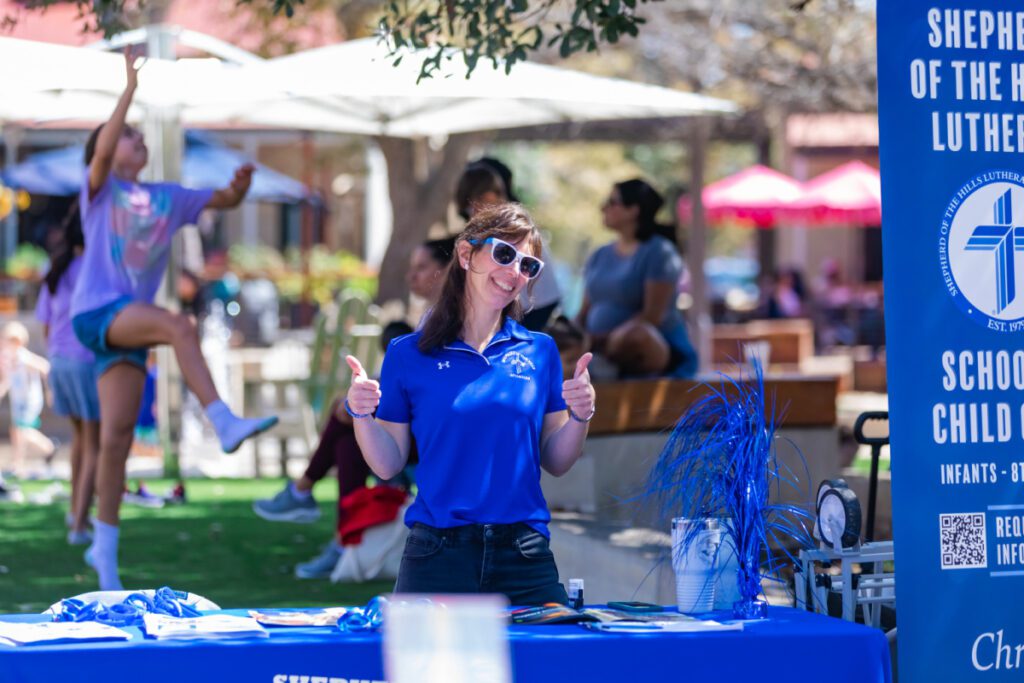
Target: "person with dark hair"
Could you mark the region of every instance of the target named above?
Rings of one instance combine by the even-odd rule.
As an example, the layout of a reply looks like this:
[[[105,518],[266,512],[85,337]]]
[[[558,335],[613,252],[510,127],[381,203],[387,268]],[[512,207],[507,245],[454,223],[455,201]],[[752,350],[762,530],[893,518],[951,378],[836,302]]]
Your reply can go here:
[[[340,503],[353,492],[365,486],[370,470],[360,450],[353,431],[352,419],[343,408],[343,403],[339,400],[331,408],[327,423],[322,431],[316,448],[304,473],[298,480],[289,482],[274,498],[257,500],[253,504],[253,511],[267,521],[308,523],[316,521],[321,513],[312,493],[313,486],[328,474],[333,466],[336,470],[339,505],[337,509],[336,534],[324,547],[320,554],[308,561],[297,564],[294,569],[295,577],[303,579],[328,578],[344,552],[340,531],[346,520]],[[385,326],[381,334],[381,345],[385,348],[394,339],[413,332],[412,327],[403,321],[394,321]]]
[[[35,315],[44,326],[50,365],[49,380],[55,413],[69,419],[72,425],[72,438],[70,446],[71,486],[68,544],[83,545],[91,541],[88,525],[88,516],[93,497],[96,468],[100,443],[100,407],[97,392],[97,376],[93,354],[79,342],[73,331],[70,312],[72,293],[81,273],[83,262],[84,238],[77,206],[73,206],[61,227],[60,235],[50,254],[51,265],[40,290]]]
[[[584,300],[577,319],[591,337],[591,349],[607,357],[625,376],[650,375],[692,376],[698,367],[696,353],[689,340],[684,321],[676,306],[676,288],[683,270],[683,262],[673,238],[674,230],[657,222],[656,216],[663,203],[662,197],[646,181],[635,179],[615,184],[602,206],[604,225],[617,234],[616,240],[598,249],[588,260],[584,270],[585,288]]]
[[[152,304],[167,267],[172,238],[181,226],[195,223],[203,209],[226,209],[238,206],[249,190],[254,166],[247,164],[237,169],[229,186],[219,190],[190,190],[173,183],[141,183],[138,178],[149,157],[142,134],[125,123],[138,82],[136,55],[130,50],[125,52],[126,86],[109,120],[93,132],[86,145],[85,162],[79,205],[87,247],[71,304],[72,326],[80,342],[94,354],[98,375],[98,393],[102,413],[97,484],[99,495],[93,542],[86,554],[86,561],[98,571],[101,590],[121,589],[117,560],[119,532],[119,513],[127,460],[146,377],[146,357],[150,346],[171,344],[187,384],[203,406],[225,452],[232,453],[246,440],[272,427],[278,418],[246,419],[235,415],[219,396],[202,353],[194,319]]]
[[[488,206],[505,202],[519,203],[512,185],[512,173],[507,165],[494,157],[483,157],[467,165],[456,187],[455,202],[460,216],[468,220],[479,210]],[[561,301],[561,292],[553,272],[546,268],[540,276],[523,295],[520,302],[524,310],[522,325],[532,331],[544,331]],[[546,245],[542,246],[541,259],[547,262],[551,261]]]
[[[468,221],[476,210],[489,205],[511,201],[507,184],[501,175],[488,164],[481,161],[476,161],[468,164],[460,177],[456,187],[455,200],[459,215]]]
[[[411,292],[425,301],[430,305],[437,301],[443,281],[442,276],[452,258],[455,241],[454,236],[425,242],[414,250],[410,260],[410,265],[406,276],[406,280]]]
[[[417,497],[404,518],[410,528],[395,588],[396,592],[504,593],[515,606],[568,601],[549,544],[549,512],[540,487],[540,468],[560,477],[580,458],[596,399],[586,370],[592,355],[584,354],[576,365],[574,377],[564,382],[558,350],[549,335],[528,331],[515,320],[520,315],[519,293],[542,272],[540,233],[525,210],[513,203],[478,210],[457,239],[455,259],[446,276],[441,296],[421,331],[395,340],[387,349],[379,382],[370,380],[356,357],[346,358],[354,374],[344,407],[354,419],[355,436],[371,469],[382,479],[400,473],[408,461],[413,438],[418,448]]]
[[[259,516],[269,521],[308,523],[320,518],[320,510],[312,494],[315,484],[326,476],[332,467],[336,468],[340,500],[364,484],[370,471],[355,440],[351,419],[339,402],[332,406],[327,423],[320,435],[318,444],[303,475],[295,481],[290,481],[274,497],[254,501],[253,510]],[[443,282],[442,276],[454,254],[455,237],[424,242],[414,250],[407,275],[407,280],[413,293],[425,299],[430,306],[437,302]],[[327,578],[344,552],[340,537],[335,536],[324,548],[320,555],[295,567],[296,577],[306,579]],[[404,322],[396,321],[388,324],[382,331],[381,342],[385,350],[392,339],[412,332],[413,328]],[[338,529],[344,523],[339,507]]]

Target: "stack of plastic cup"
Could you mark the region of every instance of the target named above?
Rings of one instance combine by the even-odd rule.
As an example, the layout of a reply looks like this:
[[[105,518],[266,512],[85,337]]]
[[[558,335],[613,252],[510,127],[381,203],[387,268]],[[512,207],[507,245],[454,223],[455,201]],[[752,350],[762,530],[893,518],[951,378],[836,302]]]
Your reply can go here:
[[[722,536],[722,531],[718,520],[714,518],[690,519],[681,517],[672,519],[672,563],[676,578],[676,590],[678,611],[688,613],[707,612],[713,610],[715,602],[716,560]]]

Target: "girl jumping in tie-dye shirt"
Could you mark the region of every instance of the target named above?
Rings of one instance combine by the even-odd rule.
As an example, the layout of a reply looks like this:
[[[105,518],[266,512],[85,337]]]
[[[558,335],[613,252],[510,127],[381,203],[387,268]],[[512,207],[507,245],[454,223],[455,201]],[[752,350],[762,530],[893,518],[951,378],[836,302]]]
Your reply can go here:
[[[86,553],[86,560],[98,570],[101,590],[121,589],[117,565],[119,508],[124,485],[125,467],[145,381],[145,365],[148,348],[162,344],[172,345],[187,385],[203,405],[225,452],[234,452],[244,440],[274,426],[277,418],[247,419],[234,415],[218,394],[201,351],[195,321],[152,304],[167,266],[172,239],[178,228],[195,222],[203,209],[226,209],[238,206],[249,189],[253,167],[248,164],[237,169],[229,187],[215,191],[190,190],[173,183],[141,183],[138,179],[149,155],[141,133],[124,123],[139,79],[135,53],[129,51],[125,54],[127,85],[109,121],[93,132],[86,146],[83,182],[79,200],[86,247],[71,306],[73,330],[83,345],[95,354],[101,415],[100,455],[97,475],[98,505],[93,544]]]

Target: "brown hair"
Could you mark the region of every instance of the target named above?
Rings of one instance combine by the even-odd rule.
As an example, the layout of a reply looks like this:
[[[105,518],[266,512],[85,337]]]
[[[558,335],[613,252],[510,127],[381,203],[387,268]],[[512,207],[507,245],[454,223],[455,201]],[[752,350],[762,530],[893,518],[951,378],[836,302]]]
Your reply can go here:
[[[430,313],[424,325],[418,347],[422,353],[432,353],[457,339],[464,322],[467,271],[460,266],[458,259],[458,245],[463,242],[471,243],[471,249],[475,252],[488,247],[482,242],[491,236],[514,244],[527,237],[532,253],[539,258],[542,246],[542,238],[532,219],[520,204],[506,203],[486,207],[474,215],[456,241],[455,257],[448,266],[439,300]],[[502,311],[503,317],[521,318],[522,311],[517,297]]]
[[[95,154],[95,151],[99,135],[105,124],[102,124],[95,128],[90,134],[85,146],[84,153],[84,162],[86,166],[89,166]]]
[[[84,148],[84,161],[86,166],[90,166],[94,157],[100,133],[106,124],[101,124],[91,132]],[[134,127],[126,123],[122,128],[122,136],[127,132],[132,132],[138,130]]]

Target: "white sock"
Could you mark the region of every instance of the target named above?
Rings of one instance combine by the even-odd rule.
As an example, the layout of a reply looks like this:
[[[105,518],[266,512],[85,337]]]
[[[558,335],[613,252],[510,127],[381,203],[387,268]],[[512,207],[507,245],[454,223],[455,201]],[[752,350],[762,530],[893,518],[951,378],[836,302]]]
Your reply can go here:
[[[311,497],[311,491],[302,491],[298,489],[294,481],[289,481],[289,487],[291,492],[294,497],[301,499],[305,499]]]
[[[275,416],[260,418],[245,418],[235,415],[223,401],[217,400],[206,406],[205,413],[214,428],[223,450],[227,453],[235,452],[245,440],[274,426],[278,422]]]
[[[208,404],[204,410],[206,417],[208,418],[218,435],[222,435],[228,426],[238,419],[225,402],[219,399]]]
[[[118,556],[119,532],[119,527],[107,524],[99,520],[94,520],[94,538],[91,550],[93,565],[99,576],[99,585],[101,590],[124,590],[119,577],[117,554]]]

